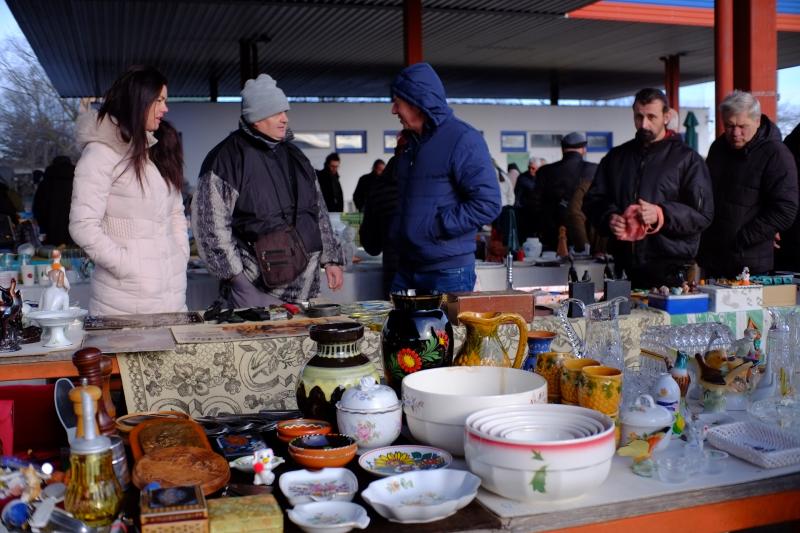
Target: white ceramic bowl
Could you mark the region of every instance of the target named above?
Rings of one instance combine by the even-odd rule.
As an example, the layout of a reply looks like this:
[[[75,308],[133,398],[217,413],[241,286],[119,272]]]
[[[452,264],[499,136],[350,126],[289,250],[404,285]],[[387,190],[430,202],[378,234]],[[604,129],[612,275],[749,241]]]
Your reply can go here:
[[[365,509],[360,505],[350,502],[313,502],[298,505],[287,511],[289,519],[307,533],[345,533],[354,528],[366,529],[370,521]]]
[[[283,473],[279,479],[279,486],[282,492],[293,506],[314,501],[351,501],[358,489],[358,482],[356,476],[349,470],[345,468],[324,468],[316,471],[311,471],[303,469]]]
[[[579,429],[588,436],[598,434],[606,429],[603,421],[595,417],[573,412],[568,413],[557,407],[547,407],[543,409],[531,410],[529,405],[510,411],[500,408],[486,409],[479,412],[479,416],[469,416],[465,422],[477,435],[493,438],[501,436],[499,429],[503,429],[509,424],[519,427],[534,425],[544,425],[548,427],[567,427],[573,429]]]
[[[477,432],[470,424],[474,417],[484,416],[484,412],[477,412],[465,422],[465,459],[470,470],[481,478],[483,487],[509,499],[532,502],[560,500],[578,497],[599,487],[607,479],[615,450],[614,422],[608,417],[598,412],[578,406],[556,405],[532,405],[527,408],[532,412],[542,411],[563,413],[564,418],[572,418],[576,414],[593,418],[603,424],[604,430],[588,437],[560,440],[521,440],[499,437],[488,437]]]
[[[475,497],[481,482],[477,476],[462,470],[441,469],[437,470],[411,472],[388,477],[372,482],[362,493],[362,498],[366,501],[382,516],[391,521],[403,523],[426,523],[442,519],[453,514],[470,503]]]
[[[424,370],[406,376],[402,382],[403,407],[409,429],[414,438],[423,443],[442,448],[457,455],[464,455],[464,422],[471,413],[484,408],[491,407],[547,403],[547,384],[544,378],[534,373],[512,368],[477,366],[457,366]]]

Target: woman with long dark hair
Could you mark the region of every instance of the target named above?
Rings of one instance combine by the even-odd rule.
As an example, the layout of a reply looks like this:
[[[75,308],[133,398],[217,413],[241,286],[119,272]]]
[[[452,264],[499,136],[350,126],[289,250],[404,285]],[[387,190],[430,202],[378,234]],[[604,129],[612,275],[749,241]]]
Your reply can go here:
[[[105,95],[98,112],[87,110],[78,119],[78,142],[84,149],[75,171],[69,230],[75,242],[83,248],[96,265],[92,280],[92,294],[89,306],[90,313],[104,315],[182,311],[186,309],[186,266],[189,255],[187,228],[181,197],[183,156],[178,134],[161,120],[167,111],[167,79],[153,67],[134,66],[119,77]],[[160,136],[164,144],[156,148]]]

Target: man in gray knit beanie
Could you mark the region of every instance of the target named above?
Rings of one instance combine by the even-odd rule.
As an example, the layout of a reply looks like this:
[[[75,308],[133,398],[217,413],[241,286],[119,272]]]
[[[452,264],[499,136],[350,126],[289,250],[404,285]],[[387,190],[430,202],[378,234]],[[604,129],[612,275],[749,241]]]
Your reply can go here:
[[[242,113],[239,127],[209,153],[203,164],[192,206],[192,226],[198,250],[210,273],[221,280],[220,295],[234,308],[262,307],[285,302],[303,302],[318,295],[320,288],[320,266],[324,268],[329,289],[336,290],[342,288],[344,256],[332,230],[325,204],[312,166],[301,150],[292,143],[288,125],[289,101],[271,76],[263,74],[247,81],[242,91]],[[268,256],[267,273],[272,262],[277,265],[284,255],[309,258],[304,270],[297,272],[295,279],[283,284],[269,284],[272,279],[261,271],[263,265],[256,256],[253,244],[262,236],[283,232],[285,228],[293,228],[299,238],[279,257]],[[269,250],[274,256],[279,251]]]
[[[242,116],[250,125],[259,121],[290,109],[290,105],[283,91],[277,87],[276,81],[270,76],[266,74],[260,74],[257,78],[248,80],[241,92],[242,100]]]

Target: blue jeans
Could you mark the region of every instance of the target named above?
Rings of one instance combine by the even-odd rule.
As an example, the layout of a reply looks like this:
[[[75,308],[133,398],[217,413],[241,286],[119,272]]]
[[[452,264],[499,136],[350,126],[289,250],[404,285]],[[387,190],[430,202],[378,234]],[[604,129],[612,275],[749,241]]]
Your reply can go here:
[[[462,292],[473,291],[476,280],[476,275],[474,265],[469,266],[421,272],[406,271],[400,266],[393,280],[390,291],[396,291],[409,289],[426,290],[430,291],[435,290],[442,293],[449,292]]]

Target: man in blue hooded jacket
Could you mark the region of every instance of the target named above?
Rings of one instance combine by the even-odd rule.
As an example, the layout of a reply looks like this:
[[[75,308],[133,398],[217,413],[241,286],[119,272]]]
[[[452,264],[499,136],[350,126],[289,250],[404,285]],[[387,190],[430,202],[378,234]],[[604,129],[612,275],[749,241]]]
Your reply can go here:
[[[476,231],[496,219],[501,209],[499,185],[487,146],[480,132],[455,116],[447,103],[443,85],[433,68],[428,63],[418,63],[404,69],[392,83],[392,113],[398,116],[403,128],[396,168],[400,206],[390,222],[388,234],[401,260],[391,290],[418,289],[451,292],[473,290],[476,278],[475,269]]]

